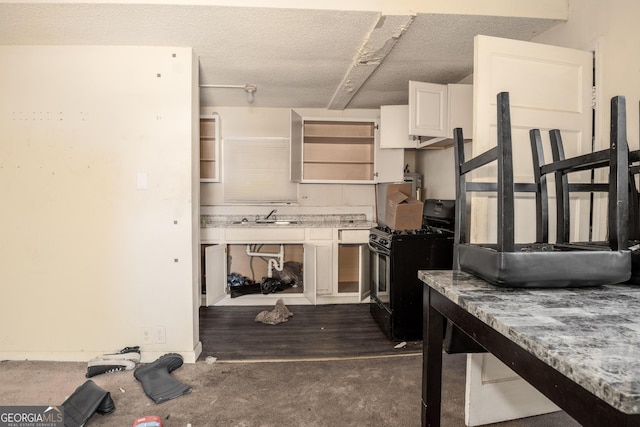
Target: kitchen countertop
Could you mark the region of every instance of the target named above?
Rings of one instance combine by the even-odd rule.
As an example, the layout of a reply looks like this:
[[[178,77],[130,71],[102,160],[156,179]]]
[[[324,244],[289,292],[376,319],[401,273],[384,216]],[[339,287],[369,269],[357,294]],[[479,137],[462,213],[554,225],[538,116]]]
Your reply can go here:
[[[286,224],[270,223],[255,223],[256,215],[201,215],[201,228],[217,227],[220,228],[260,228],[269,227],[320,228],[349,228],[368,229],[374,227],[376,223],[368,221],[365,214],[340,214],[336,215],[276,215],[275,218],[279,221],[291,222]],[[261,214],[260,219],[265,218]],[[248,220],[243,222],[244,219]]]
[[[457,271],[419,271],[419,278],[427,285],[463,309],[571,380],[625,414],[640,414],[640,314],[640,287],[631,285],[606,285],[594,287],[563,289],[521,289],[496,287],[472,275]]]

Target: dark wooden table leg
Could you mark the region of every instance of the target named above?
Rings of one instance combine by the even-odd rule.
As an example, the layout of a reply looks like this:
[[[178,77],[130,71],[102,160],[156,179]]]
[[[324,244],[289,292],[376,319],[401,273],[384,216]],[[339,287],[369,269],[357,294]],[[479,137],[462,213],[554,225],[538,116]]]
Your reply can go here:
[[[432,307],[430,303],[432,289],[425,286],[423,292],[423,358],[422,381],[422,427],[440,427],[441,409],[442,362],[443,340],[443,330],[444,320],[443,316]]]

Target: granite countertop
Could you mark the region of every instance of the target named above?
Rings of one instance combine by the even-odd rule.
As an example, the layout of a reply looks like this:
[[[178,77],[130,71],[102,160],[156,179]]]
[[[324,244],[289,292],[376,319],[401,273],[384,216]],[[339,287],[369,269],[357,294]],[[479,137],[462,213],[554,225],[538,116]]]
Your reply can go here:
[[[201,228],[218,227],[248,228],[279,227],[312,228],[351,228],[368,229],[374,227],[376,223],[368,221],[365,214],[339,214],[335,215],[276,215],[277,223],[255,223],[256,215],[201,215]]]
[[[497,287],[467,273],[456,271],[419,271],[419,278],[425,283],[538,358],[622,412],[630,414],[640,413],[640,287],[631,285],[607,285],[583,288],[557,289],[521,289]]]

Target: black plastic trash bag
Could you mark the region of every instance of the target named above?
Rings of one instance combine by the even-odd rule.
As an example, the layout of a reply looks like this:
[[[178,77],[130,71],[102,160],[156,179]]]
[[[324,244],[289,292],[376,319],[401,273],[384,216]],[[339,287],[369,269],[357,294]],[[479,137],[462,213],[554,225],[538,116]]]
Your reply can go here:
[[[277,292],[283,290],[284,285],[279,279],[273,278],[263,277],[261,284],[261,290],[263,294],[268,294]]]

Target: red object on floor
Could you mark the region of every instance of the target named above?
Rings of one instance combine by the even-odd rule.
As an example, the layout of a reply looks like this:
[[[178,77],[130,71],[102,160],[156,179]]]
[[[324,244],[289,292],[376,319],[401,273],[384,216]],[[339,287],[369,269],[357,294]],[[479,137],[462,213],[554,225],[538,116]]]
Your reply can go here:
[[[133,427],[162,427],[162,421],[160,417],[158,416],[147,416],[136,419],[133,425]]]

